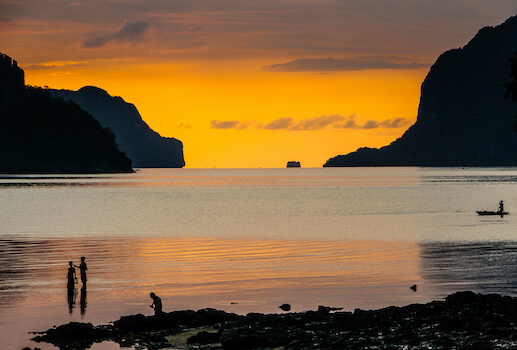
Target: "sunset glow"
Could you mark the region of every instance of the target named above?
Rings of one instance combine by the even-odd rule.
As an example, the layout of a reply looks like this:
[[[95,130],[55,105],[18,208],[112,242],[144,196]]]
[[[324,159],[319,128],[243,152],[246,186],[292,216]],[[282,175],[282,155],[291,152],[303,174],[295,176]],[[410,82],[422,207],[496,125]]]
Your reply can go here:
[[[416,121],[421,84],[431,65],[442,52],[465,45],[481,27],[498,24],[517,12],[517,3],[499,0],[488,5],[482,1],[459,1],[448,5],[376,1],[293,1],[279,2],[147,1],[18,1],[0,0],[0,51],[14,58],[25,71],[26,84],[76,90],[87,85],[96,86],[135,105],[146,123],[163,136],[176,138],[183,141],[186,167],[284,167],[288,160],[300,161],[303,167],[321,167],[328,158],[353,151],[360,147],[381,147],[398,138]]]

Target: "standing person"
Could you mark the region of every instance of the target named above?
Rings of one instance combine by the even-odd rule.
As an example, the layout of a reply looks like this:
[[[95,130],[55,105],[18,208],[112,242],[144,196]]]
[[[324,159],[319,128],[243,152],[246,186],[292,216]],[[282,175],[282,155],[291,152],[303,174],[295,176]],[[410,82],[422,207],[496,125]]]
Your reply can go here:
[[[80,269],[80,273],[81,281],[83,285],[84,289],[86,287],[86,283],[87,279],[86,274],[87,266],[85,262],[85,258],[84,256],[80,258],[81,260],[81,262],[79,266],[74,266],[79,268]]]
[[[76,278],[75,269],[72,261],[69,261],[69,266],[67,276],[67,298],[69,309],[69,313],[72,313],[74,307],[75,301],[75,284]]]
[[[75,283],[76,275],[74,266],[72,261],[69,261],[69,266],[67,276],[67,288],[69,291],[75,289]]]
[[[162,305],[161,298],[156,295],[154,295],[156,294],[152,292],[151,291],[150,296],[153,300],[153,304],[149,306],[154,309],[155,315],[156,316],[160,315],[162,312]]]

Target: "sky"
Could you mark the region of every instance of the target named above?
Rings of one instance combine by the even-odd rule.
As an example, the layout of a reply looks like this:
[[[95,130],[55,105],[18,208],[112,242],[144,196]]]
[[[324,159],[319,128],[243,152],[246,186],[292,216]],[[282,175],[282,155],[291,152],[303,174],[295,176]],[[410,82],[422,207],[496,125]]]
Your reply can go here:
[[[0,0],[0,51],[16,60],[25,73],[26,84],[51,88],[77,90],[86,85],[96,86],[135,105],[146,123],[162,136],[177,138],[183,142],[186,168],[283,168],[288,161],[300,161],[303,167],[321,167],[329,158],[354,151],[360,147],[381,147],[397,139],[417,120],[421,84],[430,67],[442,52],[467,45],[481,27],[498,25],[517,13],[517,0],[505,0],[188,0]]]

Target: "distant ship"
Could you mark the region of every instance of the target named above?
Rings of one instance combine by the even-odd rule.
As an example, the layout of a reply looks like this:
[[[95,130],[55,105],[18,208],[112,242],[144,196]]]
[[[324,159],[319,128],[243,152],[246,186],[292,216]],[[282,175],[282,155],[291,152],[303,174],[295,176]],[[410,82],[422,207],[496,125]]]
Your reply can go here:
[[[301,165],[299,161],[289,161],[288,160],[287,165],[288,168],[293,167],[299,167],[297,168],[301,167]]]

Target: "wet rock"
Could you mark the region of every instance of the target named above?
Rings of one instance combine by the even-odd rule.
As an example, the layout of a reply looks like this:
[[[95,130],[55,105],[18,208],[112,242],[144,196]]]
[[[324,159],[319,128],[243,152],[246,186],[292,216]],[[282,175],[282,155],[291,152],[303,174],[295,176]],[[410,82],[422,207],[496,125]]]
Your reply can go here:
[[[290,311],[291,309],[291,305],[289,304],[283,304],[278,307],[283,311]]]
[[[202,344],[200,345],[219,343],[220,339],[221,333],[217,332],[218,333],[204,331],[202,331],[193,336],[192,336],[187,339],[187,344]]]
[[[389,307],[377,310],[364,310],[356,309],[353,313],[334,310],[330,307],[321,307],[316,311],[308,311],[297,313],[267,314],[253,313],[242,316],[213,309],[179,311],[148,317],[141,315],[126,316],[110,325],[94,327],[90,324],[71,324],[48,330],[39,340],[53,343],[63,349],[83,349],[100,340],[114,340],[122,346],[149,349],[167,348],[167,337],[188,333],[189,338],[185,338],[185,349],[242,349],[270,349],[281,348],[285,350],[352,349],[374,348],[379,349],[454,349],[517,348],[517,298],[494,295],[483,295],[470,292],[460,292],[449,296],[445,299],[424,304],[413,304],[402,307]]]
[[[102,327],[95,327],[90,323],[69,322],[71,323],[59,326],[48,330],[42,335],[31,339],[37,342],[45,342],[50,343],[60,348],[61,350],[66,349],[71,349],[88,348],[95,342],[102,341],[109,337],[110,332]]]
[[[338,311],[344,309],[342,308],[331,307],[325,306],[320,306],[322,305],[318,306],[318,310],[316,310],[320,313],[329,313],[333,311]]]
[[[282,345],[286,343],[287,338],[277,330],[273,329],[265,330],[257,330],[247,327],[227,329],[222,332],[220,340],[224,350],[243,350],[265,348],[274,348]]]

